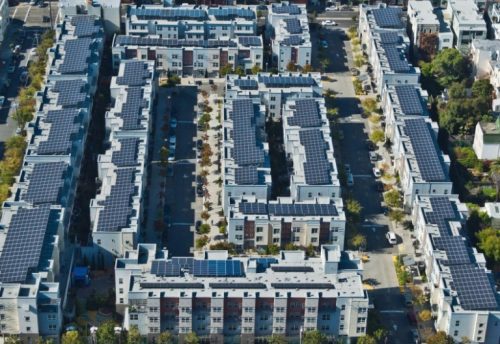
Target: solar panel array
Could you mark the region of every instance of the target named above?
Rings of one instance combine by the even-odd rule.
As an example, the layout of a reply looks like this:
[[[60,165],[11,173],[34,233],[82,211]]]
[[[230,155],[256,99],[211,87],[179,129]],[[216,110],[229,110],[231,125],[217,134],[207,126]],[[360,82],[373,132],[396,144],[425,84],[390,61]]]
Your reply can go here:
[[[234,142],[233,157],[238,166],[259,166],[263,164],[264,160],[264,153],[262,148],[257,146],[256,130],[254,120],[255,122],[255,111],[253,103],[251,99],[239,99],[233,100],[232,107],[232,113],[231,118],[233,122],[233,126],[232,137]]]
[[[401,19],[402,13],[401,8],[388,7],[386,8],[374,9],[373,14],[375,21],[378,26],[382,28],[403,28],[404,24]]]
[[[428,125],[422,117],[417,119],[408,119],[404,121],[405,125],[405,132],[410,139],[422,178],[427,181],[446,181],[447,177],[444,170],[443,165],[440,159],[438,149],[431,135]]]
[[[335,288],[334,284],[328,283],[271,283],[271,286],[276,289],[335,289]]]
[[[83,15],[78,15],[71,18],[71,25],[75,26],[75,30],[74,35],[78,37],[90,37],[100,32],[100,25],[96,21],[95,17],[91,16]]]
[[[194,260],[193,270],[192,272],[194,276],[201,277],[240,277],[244,276],[244,270],[242,262],[238,260]]]
[[[91,49],[92,39],[87,37],[82,38],[67,40],[64,45],[64,50],[65,52],[64,59],[59,67],[59,72],[63,74],[69,74],[86,73],[88,69],[88,60],[91,55]]]
[[[181,269],[180,265],[172,263],[171,261],[152,261],[151,269],[151,273],[156,275],[157,276],[180,276],[181,274]]]
[[[120,35],[116,37],[114,42],[115,46],[127,46],[131,45],[142,46],[151,46],[174,47],[202,47],[206,48],[225,47],[235,47],[238,45],[232,40],[218,40],[214,39],[206,40],[184,39],[169,39],[157,38],[134,36]]]
[[[76,80],[57,80],[52,90],[58,93],[57,104],[64,107],[79,107],[81,103],[85,101],[87,97],[87,93],[84,88],[86,84],[85,80],[78,79]]]
[[[120,144],[120,150],[112,152],[112,163],[119,167],[124,167],[137,165],[137,153],[140,140],[137,138],[123,138],[118,140]]]
[[[258,174],[257,169],[253,166],[242,166],[244,167],[239,167],[235,169],[235,180],[236,184],[241,185],[254,185],[258,184],[259,179],[258,178]]]
[[[288,204],[272,203],[268,205],[269,213],[270,215],[283,216],[337,216],[338,212],[334,204],[312,204],[298,203]]]
[[[32,172],[29,177],[29,183],[27,191],[23,198],[26,201],[34,204],[51,203],[53,204],[58,202],[61,188],[63,187],[65,178],[64,173],[67,168],[67,164],[64,162],[52,162],[48,163],[39,163],[35,164]]]
[[[398,33],[391,31],[385,31],[380,33],[380,37],[381,43],[386,44],[397,44],[401,41],[399,36]]]
[[[471,263],[472,261],[468,248],[463,237],[459,236],[444,236],[432,238],[437,249],[445,251],[447,256],[447,260],[446,264],[449,265],[464,264]]]
[[[264,83],[266,87],[274,88],[275,87],[281,88],[292,87],[303,87],[312,86],[316,85],[316,81],[311,77],[282,76],[259,76],[259,82]]]
[[[420,95],[415,87],[410,85],[398,85],[394,87],[401,107],[402,112],[406,115],[424,115],[424,109],[422,105],[422,101]]]
[[[459,219],[458,215],[454,209],[451,201],[446,197],[430,197],[430,203],[432,208],[432,212],[426,212],[426,222],[437,225],[441,236],[448,236],[452,234],[449,228],[448,222]]]
[[[154,19],[177,20],[204,20],[208,17],[206,11],[200,9],[178,8],[152,8],[130,7],[130,16],[136,15],[138,19],[147,19],[151,20]]]
[[[483,268],[477,267],[471,264],[464,265],[453,265],[449,267],[453,280],[453,287],[456,289],[462,308],[466,310],[486,310],[488,309],[497,310],[499,306],[493,284]]]
[[[302,33],[302,30],[300,21],[296,18],[291,18],[287,19],[283,19],[286,25],[286,30],[291,34],[298,34]]]
[[[298,35],[292,35],[282,40],[281,43],[283,45],[289,46],[300,45],[303,43],[303,39],[302,36]]]
[[[239,204],[239,210],[244,214],[266,214],[268,213],[268,209],[267,204],[263,203],[243,202]]]
[[[98,218],[97,231],[118,231],[127,226],[129,219],[133,214],[133,209],[131,205],[131,201],[132,195],[136,192],[136,188],[133,183],[135,168],[123,168],[116,170],[116,182],[111,188],[110,194],[106,198],[105,200],[98,203],[104,207],[100,212]]]
[[[71,137],[74,134],[78,132],[80,124],[76,122],[79,112],[77,109],[63,109],[61,110],[52,110],[47,113],[47,117],[44,121],[51,124],[51,125],[47,140],[39,143],[37,154],[67,154],[69,153],[73,143]]]
[[[397,73],[403,73],[410,72],[411,68],[408,62],[405,58],[403,54],[399,51],[395,45],[383,44],[382,46],[385,52],[388,62],[389,66],[391,70]]]
[[[122,106],[121,111],[118,115],[123,119],[123,123],[122,130],[131,130],[142,129],[141,123],[142,115],[142,109],[147,106],[146,101],[143,97],[143,91],[141,87],[129,87],[127,90],[127,97],[125,102]]]
[[[275,13],[280,14],[287,14],[296,15],[301,13],[300,9],[298,6],[294,5],[277,5],[272,7],[272,11]]]
[[[248,8],[228,7],[222,8],[210,8],[207,13],[214,16],[218,20],[226,20],[231,19],[242,18],[250,20],[255,19],[255,12]]]
[[[326,155],[326,151],[328,147],[322,132],[318,129],[312,129],[310,130],[306,130],[300,131],[299,135],[301,144],[304,146],[306,156],[306,160],[303,164],[306,183],[309,185],[323,185],[332,183],[331,176],[332,166]]]
[[[234,84],[237,86],[242,90],[257,90],[258,88],[258,84],[256,80],[250,79],[236,79],[235,81],[234,79]]]
[[[248,47],[251,46],[261,46],[262,44],[260,37],[256,36],[239,36],[238,39],[239,43],[243,45]]]
[[[209,287],[213,289],[266,289],[268,286],[264,283],[255,282],[241,283],[236,283],[230,282],[232,283],[209,283]]]
[[[137,86],[143,86],[146,84],[146,80],[151,77],[150,73],[147,68],[148,65],[144,62],[140,61],[124,61],[124,67],[123,76],[116,77],[116,81],[118,85]]]
[[[292,126],[298,126],[303,128],[318,127],[322,125],[322,122],[319,110],[318,105],[314,99],[301,99],[295,101],[295,110],[292,117],[288,119],[288,124]]]
[[[44,205],[33,209],[21,208],[12,217],[2,251],[0,262],[0,281],[4,283],[15,282],[24,282],[30,269],[36,268],[39,263],[46,231],[49,224],[50,210],[50,205]]]
[[[282,266],[276,265],[278,266],[272,266],[271,268],[273,272],[301,272],[299,273],[308,272],[314,272],[314,268],[310,266]]]

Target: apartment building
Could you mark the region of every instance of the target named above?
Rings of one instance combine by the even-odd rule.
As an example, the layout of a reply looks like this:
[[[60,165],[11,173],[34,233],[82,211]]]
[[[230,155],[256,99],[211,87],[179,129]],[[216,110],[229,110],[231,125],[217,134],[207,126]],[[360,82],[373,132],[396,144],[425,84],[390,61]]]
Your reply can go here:
[[[457,195],[431,197],[418,195],[416,199],[412,214],[415,230],[424,258],[428,280],[427,285],[430,291],[430,301],[436,330],[446,332],[456,341],[462,341],[465,336],[473,343],[498,343],[500,339],[500,316],[499,295],[495,288],[491,272],[486,269],[486,262],[483,254],[477,252],[462,235],[465,230],[463,226],[468,215],[466,205],[460,202]]]
[[[473,148],[475,153],[478,159],[483,160],[495,160],[500,158],[500,120],[499,118],[494,122],[477,122],[474,135]]]
[[[130,6],[128,10],[125,25],[126,34],[145,37],[153,35],[160,38],[171,39],[206,40],[210,39],[223,40],[233,39],[242,36],[255,36],[257,32],[256,18],[256,6],[243,6],[233,7],[229,6],[211,7],[184,4],[180,6],[172,7],[157,5]]]
[[[446,10],[444,12],[444,17],[449,23],[454,35],[454,47],[464,53],[469,53],[470,45],[474,39],[486,39],[487,35],[487,27],[482,14],[473,0],[452,0],[448,2]]]
[[[396,125],[392,147],[394,158],[394,163],[395,169],[400,177],[403,194],[404,208],[411,209],[416,196],[419,195],[451,195],[453,185],[449,177],[449,171],[450,159],[439,150],[436,139],[438,129],[437,124],[429,119],[419,118],[412,119],[403,119]]]
[[[78,179],[97,80],[103,43],[103,31],[101,22],[94,17],[86,16],[66,17],[56,28],[56,42],[49,52],[46,81],[36,98],[36,114],[26,128],[28,145],[20,173],[11,190],[11,197],[4,203],[0,223],[0,332],[2,336],[18,335],[23,342],[34,342],[41,336],[58,340],[62,327],[72,266],[72,250],[67,237]]]
[[[385,120],[385,131],[386,139],[393,141],[395,129],[397,124],[401,119],[408,118],[425,118],[429,116],[427,105],[428,93],[418,85],[386,85],[382,91],[381,106]]]
[[[254,256],[230,258],[227,251],[206,251],[196,257],[168,257],[168,251],[157,252],[154,244],[140,244],[136,250],[128,252],[126,257],[118,259],[115,266],[116,303],[118,310],[124,315],[124,327],[138,326],[140,332],[151,340],[162,331],[167,330],[181,337],[193,331],[200,337],[213,343],[234,342],[247,343],[276,334],[295,339],[304,331],[318,329],[330,337],[349,339],[365,335],[368,312],[368,296],[362,285],[362,263],[355,253],[342,253],[337,245],[322,245],[320,257],[306,257],[304,251],[281,251],[279,255],[270,257]]]
[[[311,64],[312,58],[312,45],[310,37],[306,6],[305,5],[282,3],[280,4],[272,4],[268,6],[267,28],[266,29],[268,35],[271,39],[271,43],[273,58],[273,64],[277,66],[278,71],[283,72],[287,70],[289,65],[291,64],[300,68]]]
[[[276,74],[263,73],[242,77],[235,75],[228,75],[226,78],[226,90],[225,94],[227,99],[235,99],[239,97],[246,97],[259,99],[260,103],[264,105],[266,113],[269,118],[277,121],[281,118],[283,110],[283,105],[289,100],[296,99],[317,98],[322,96],[322,92],[321,77],[320,73],[293,73],[289,72]]]
[[[426,38],[430,35],[435,35],[437,39],[436,45],[434,48],[438,51],[447,48],[453,48],[453,35],[451,30],[443,30],[443,26],[435,12],[434,8],[431,2],[427,0],[419,1],[415,0],[411,0],[408,2],[407,15],[408,15],[410,39],[413,47],[418,49],[422,45],[422,40]]]
[[[0,43],[2,43],[4,39],[8,24],[10,23],[9,10],[9,4],[8,0],[0,0]]]
[[[500,39],[500,4],[496,3],[490,3],[488,9],[488,14],[491,21],[491,28],[493,32],[493,38],[497,40]]]
[[[474,39],[471,44],[470,53],[471,57],[471,61],[473,69],[472,74],[476,79],[480,79],[489,78],[493,72],[493,68],[500,62],[500,41],[496,40]]]
[[[95,199],[91,200],[90,207],[90,214],[92,230],[92,237],[97,251],[98,259],[108,266],[113,266],[115,257],[122,257],[126,251],[134,249],[137,245],[140,226],[143,218],[143,208],[141,203],[147,181],[147,158],[149,134],[151,130],[152,111],[156,87],[155,80],[154,61],[126,61],[120,65],[118,75],[112,78],[111,87],[111,96],[114,101],[114,107],[106,113],[105,119],[110,147],[106,152],[98,157],[98,177],[100,181],[100,187]]]
[[[207,39],[170,39],[119,35],[114,37],[112,48],[113,64],[115,71],[122,61],[129,59],[148,60],[156,61],[157,70],[162,74],[176,74],[180,76],[211,77],[217,77],[221,68],[229,64],[247,71],[251,70],[254,66],[263,67],[263,44],[261,36],[244,36],[229,40]]]
[[[86,15],[90,15],[101,18],[106,36],[109,37],[120,32],[121,20],[121,0],[94,0],[90,1],[86,0],[61,0],[58,2],[59,10],[59,18],[64,18],[67,16]]]

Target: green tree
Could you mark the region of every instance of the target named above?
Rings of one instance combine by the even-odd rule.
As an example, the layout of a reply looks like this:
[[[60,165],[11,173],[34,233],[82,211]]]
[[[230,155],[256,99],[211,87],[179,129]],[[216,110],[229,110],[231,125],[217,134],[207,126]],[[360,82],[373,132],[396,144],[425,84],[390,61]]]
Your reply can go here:
[[[200,225],[199,229],[199,233],[202,234],[208,234],[210,231],[210,225],[209,225],[205,223],[204,223]]]
[[[311,65],[312,64],[305,64],[302,68],[302,72],[305,73],[309,73],[313,71],[313,69]]]
[[[254,65],[251,70],[251,73],[255,75],[261,72],[261,67],[257,65]]]
[[[268,336],[267,343],[270,344],[286,344],[287,342],[286,338],[284,336],[280,335],[273,335],[269,337]]]
[[[234,255],[238,253],[237,252],[235,244],[227,242],[228,241],[221,241],[214,244],[210,245],[210,250],[227,250],[230,255]]]
[[[289,61],[287,65],[286,66],[286,70],[292,72],[296,72],[297,70],[297,66],[293,61]]]
[[[196,239],[196,248],[198,249],[202,249],[209,241],[209,240],[208,236],[204,235],[202,235]]]
[[[61,342],[63,344],[84,344],[84,340],[80,337],[80,335],[78,331],[67,331],[62,335]]]
[[[385,140],[385,135],[383,131],[378,129],[376,130],[374,130],[370,135],[370,140],[376,144]]]
[[[432,59],[435,55],[439,42],[439,36],[435,33],[428,33],[422,32],[418,34],[420,35],[419,44],[419,52],[422,58],[423,58],[427,61]]]
[[[427,321],[431,320],[432,316],[430,311],[426,309],[423,310],[418,313],[418,315],[419,319],[424,322]]]
[[[483,98],[490,100],[492,97],[493,90],[493,86],[490,83],[489,79],[481,79],[475,81],[472,86],[472,95],[476,97]]]
[[[369,335],[364,335],[366,336],[359,337],[357,341],[357,344],[377,344],[377,340],[373,337]]]
[[[481,250],[487,257],[491,259],[495,262],[500,262],[500,230],[490,227],[488,227],[483,229],[476,233],[476,236],[478,240],[478,245]]]
[[[451,84],[451,85],[448,89],[448,95],[450,99],[461,99],[466,98],[467,94],[466,89],[464,83],[455,82]]]
[[[160,150],[160,160],[162,165],[166,165],[168,163],[168,159],[169,151],[168,147],[164,146],[162,146]]]
[[[328,339],[325,334],[317,330],[311,330],[309,331],[305,331],[303,335],[303,338],[302,343],[305,344],[326,344],[328,343]]]
[[[329,119],[329,120],[333,121],[334,120],[338,117],[339,111],[339,109],[337,108],[331,108],[327,110],[327,115]]]
[[[388,206],[392,208],[401,208],[402,204],[402,201],[400,193],[396,190],[395,191],[394,189],[389,191],[384,194],[384,201],[387,205]]]
[[[110,344],[115,343],[116,339],[116,337],[114,329],[116,325],[113,320],[109,320],[99,325],[96,335],[98,344],[99,343],[103,343]]]
[[[200,341],[198,337],[195,332],[190,332],[184,337],[184,341],[183,342],[187,344],[199,344]]]
[[[271,255],[275,255],[279,254],[280,251],[280,247],[278,245],[274,244],[269,244],[266,248],[266,254]]]
[[[236,74],[240,76],[244,76],[245,75],[245,71],[241,66],[237,66],[234,72]]]
[[[403,220],[404,216],[404,212],[402,210],[396,209],[391,209],[389,213],[389,217],[390,219],[398,224],[399,223]]]
[[[301,249],[297,246],[290,242],[286,244],[285,245],[284,249],[288,251],[300,250],[298,249]]]
[[[326,71],[329,66],[331,62],[328,58],[322,58],[319,62],[324,73],[325,71],[326,73]]]
[[[143,340],[139,331],[138,327],[135,325],[134,325],[130,327],[130,328],[127,335],[127,344],[140,344],[144,341]]]
[[[453,338],[442,331],[439,331],[433,335],[428,338],[427,337],[426,343],[429,344],[454,344],[454,342]]]
[[[232,64],[227,64],[223,66],[222,65],[219,71],[220,76],[224,76],[228,74],[231,74],[233,70],[233,68]]]
[[[351,198],[348,198],[346,204],[346,209],[348,218],[349,217],[351,221],[355,223],[359,222],[361,215],[362,210],[363,208],[360,203],[356,200]]]
[[[25,125],[33,119],[33,114],[32,110],[26,107],[22,107],[13,111],[12,118],[15,120],[17,124],[19,129],[23,130],[25,127]]]
[[[377,341],[378,342],[384,342],[388,335],[388,331],[386,329],[382,328],[378,328],[373,332],[373,336]]]
[[[469,76],[469,60],[461,54],[457,49],[442,49],[431,62],[431,72],[437,79],[440,86],[444,88],[449,87],[454,82],[459,82],[465,79]]]
[[[18,336],[14,335],[10,335],[5,338],[5,343],[8,344],[22,344],[22,342],[21,340]]]
[[[378,104],[376,100],[376,99],[370,97],[365,99],[361,102],[362,107],[367,114],[369,115],[372,113],[377,111],[378,109]]]
[[[157,343],[160,344],[174,344],[174,337],[170,332],[166,331],[163,332],[159,334],[161,335],[158,336]]]
[[[356,249],[360,249],[362,250],[366,248],[367,242],[366,237],[363,235],[358,233],[353,236],[350,241],[351,246]]]

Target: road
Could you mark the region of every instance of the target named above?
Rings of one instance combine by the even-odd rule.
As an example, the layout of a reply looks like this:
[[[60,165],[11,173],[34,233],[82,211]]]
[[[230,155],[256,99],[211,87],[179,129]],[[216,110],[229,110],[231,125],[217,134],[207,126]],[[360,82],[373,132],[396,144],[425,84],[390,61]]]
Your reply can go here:
[[[331,63],[327,70],[327,74],[333,81],[324,83],[324,88],[333,90],[336,94],[335,105],[339,110],[340,119],[339,126],[342,136],[340,143],[340,152],[336,152],[337,164],[341,169],[342,164],[349,164],[354,177],[354,185],[349,191],[353,198],[359,201],[363,208],[362,215],[363,220],[360,231],[366,235],[368,244],[365,250],[370,260],[365,264],[364,278],[374,282],[374,290],[369,291],[370,297],[374,302],[376,310],[383,316],[383,321],[390,333],[390,343],[404,344],[408,342],[410,327],[406,317],[406,309],[403,304],[391,256],[398,254],[398,246],[393,247],[389,245],[385,237],[389,227],[388,219],[383,213],[381,206],[382,196],[375,188],[375,179],[372,173],[373,166],[369,159],[367,143],[368,137],[368,121],[362,117],[359,101],[355,94],[349,69],[351,65],[351,58],[350,45],[342,29],[338,27],[332,27],[313,32],[313,51],[319,40],[320,33],[328,43]]]

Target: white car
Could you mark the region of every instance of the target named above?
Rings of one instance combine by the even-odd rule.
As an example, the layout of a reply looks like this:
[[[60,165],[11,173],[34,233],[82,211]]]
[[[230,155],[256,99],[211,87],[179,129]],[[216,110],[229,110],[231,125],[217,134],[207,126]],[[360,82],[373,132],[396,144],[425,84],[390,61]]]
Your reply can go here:
[[[335,26],[338,24],[335,21],[331,20],[325,20],[321,22],[322,26]]]
[[[339,9],[335,6],[328,6],[330,7],[326,7],[325,10],[327,12],[336,11]]]
[[[393,245],[397,244],[397,238],[395,233],[389,231],[388,233],[387,231],[386,237],[389,243],[389,244]]]
[[[378,178],[382,176],[382,173],[380,169],[378,168],[373,168],[373,173],[376,178]]]

